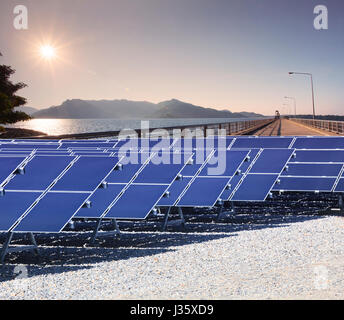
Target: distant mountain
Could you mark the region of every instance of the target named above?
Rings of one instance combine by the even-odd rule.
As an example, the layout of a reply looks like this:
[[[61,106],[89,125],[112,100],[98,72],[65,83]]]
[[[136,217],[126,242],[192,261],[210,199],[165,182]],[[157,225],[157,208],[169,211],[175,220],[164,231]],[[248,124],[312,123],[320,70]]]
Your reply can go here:
[[[32,116],[35,118],[72,118],[76,119],[91,118],[136,119],[172,118],[233,118],[256,117],[262,117],[260,114],[244,112],[240,113],[233,113],[227,110],[219,110],[197,106],[174,99],[156,104],[144,101],[114,100],[86,100],[74,99],[72,100],[67,100],[59,106],[55,106],[35,112]]]
[[[15,111],[19,111],[24,112],[29,115],[31,115],[36,112],[38,111],[38,109],[31,107],[27,106],[23,106],[21,107],[17,107],[16,106]]]

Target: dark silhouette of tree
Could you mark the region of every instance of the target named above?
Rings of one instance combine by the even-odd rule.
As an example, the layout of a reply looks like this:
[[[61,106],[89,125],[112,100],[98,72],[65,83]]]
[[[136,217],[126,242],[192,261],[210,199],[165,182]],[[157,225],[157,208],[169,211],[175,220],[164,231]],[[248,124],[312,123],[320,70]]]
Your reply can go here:
[[[16,95],[17,91],[27,86],[21,82],[15,84],[11,82],[10,78],[16,71],[9,66],[5,65],[0,65],[0,124],[13,123],[19,121],[28,120],[32,118],[24,112],[16,111],[13,109],[26,104],[26,98]],[[0,56],[2,56],[1,51]]]

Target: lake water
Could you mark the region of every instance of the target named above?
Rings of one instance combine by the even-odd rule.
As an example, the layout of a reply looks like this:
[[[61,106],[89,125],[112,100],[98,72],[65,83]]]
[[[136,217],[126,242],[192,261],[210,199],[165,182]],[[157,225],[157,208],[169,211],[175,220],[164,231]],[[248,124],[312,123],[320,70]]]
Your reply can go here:
[[[82,133],[116,131],[124,129],[139,129],[141,126],[141,119],[131,120],[107,119],[34,119],[27,121],[18,123],[11,125],[6,125],[7,127],[29,129],[43,132],[49,135],[73,134]],[[202,118],[198,119],[153,119],[149,120],[149,124],[150,128],[158,128],[185,125],[231,122],[260,119],[262,118],[210,118]]]

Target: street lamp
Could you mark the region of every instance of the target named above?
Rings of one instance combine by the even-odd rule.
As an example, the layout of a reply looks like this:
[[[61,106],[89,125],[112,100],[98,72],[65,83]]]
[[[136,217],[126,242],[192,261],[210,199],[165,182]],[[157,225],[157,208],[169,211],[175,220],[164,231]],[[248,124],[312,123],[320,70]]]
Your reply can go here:
[[[294,109],[295,117],[297,113],[296,110],[296,98],[292,97],[285,96],[284,98],[287,99],[292,99],[294,102]]]
[[[289,104],[285,103],[283,103],[283,110],[287,110],[285,112],[285,116],[286,116],[290,115],[290,108]]]
[[[315,120],[315,109],[314,94],[313,77],[311,73],[295,72],[289,72],[290,75],[297,74],[303,75],[307,75],[310,76],[311,83],[312,95],[313,112],[313,120]]]

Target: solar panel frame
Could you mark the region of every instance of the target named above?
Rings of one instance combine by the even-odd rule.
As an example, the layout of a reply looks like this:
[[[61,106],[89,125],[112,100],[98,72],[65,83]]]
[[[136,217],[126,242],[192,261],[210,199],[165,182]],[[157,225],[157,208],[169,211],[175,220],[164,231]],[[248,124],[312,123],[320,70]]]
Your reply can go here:
[[[228,151],[227,149],[227,153],[238,152],[243,155],[241,162],[237,166],[236,170],[234,170],[234,174],[231,176],[200,176],[200,174],[205,167],[208,163],[213,155],[214,155],[215,151],[211,154],[198,173],[191,181],[187,187],[180,196],[176,202],[174,206],[183,207],[195,207],[199,208],[204,207],[214,207],[219,200],[221,196],[230,183],[230,181],[233,177],[235,173],[245,161],[251,152],[249,151],[244,152],[240,151]],[[200,178],[205,178],[203,179],[209,178],[214,180],[208,180],[208,182],[215,181],[216,178],[220,179],[224,179],[222,187],[215,200],[215,196],[211,202],[209,198],[209,202],[205,205],[206,204],[197,205],[193,203],[187,203],[183,202],[183,198],[185,197],[195,181],[197,180],[197,184]],[[222,181],[218,180],[219,182]]]
[[[275,185],[272,190],[273,191],[284,192],[332,192],[334,186],[337,179],[336,177],[312,177],[306,176],[308,177],[292,176],[288,176],[284,177],[279,177],[280,182],[279,184],[275,184]],[[298,183],[311,183],[312,186],[308,187],[310,188],[300,187],[289,187],[285,185],[283,186],[284,182],[286,183],[290,183],[290,182],[295,185],[297,180],[299,180]],[[313,186],[321,184],[319,183],[328,183],[329,187],[325,188],[324,187],[318,188],[316,188]]]
[[[25,164],[25,168],[27,172],[21,176],[16,176],[11,179],[6,185],[6,191],[37,191],[44,192],[63,171],[68,168],[76,157],[68,156],[60,157],[62,156],[54,156],[34,155],[27,160]],[[37,188],[33,187],[39,183],[43,183],[42,188]],[[54,164],[54,160],[58,160],[57,162],[59,167],[56,171],[56,161],[55,166],[51,166]],[[45,175],[38,174],[44,170]],[[49,177],[46,177],[47,170],[50,175]],[[45,167],[44,164],[49,164]]]
[[[281,177],[335,177],[337,178],[343,168],[343,164],[333,163],[293,163],[289,162],[287,165],[288,169],[282,172]]]
[[[296,139],[292,147],[296,149],[334,149],[339,150],[344,149],[344,137],[333,137],[310,136],[306,137],[296,137]]]
[[[274,149],[277,150],[289,150],[290,154],[289,159],[287,159],[284,163],[284,165],[279,173],[274,172],[268,173],[251,173],[252,169],[260,158],[264,151],[265,150],[273,150],[271,149],[261,149],[261,150],[257,155],[254,160],[254,161],[248,170],[244,175],[242,179],[233,191],[233,192],[228,200],[233,202],[237,201],[256,202],[264,202],[273,189],[274,186],[276,182],[281,175],[285,167],[286,167],[293,155],[295,150],[293,149]],[[261,200],[253,199],[246,199],[236,200],[235,197],[236,193],[239,191],[240,187],[245,181],[246,177],[250,175],[257,175],[272,176],[276,179],[275,180],[272,184],[269,191],[266,193],[265,197],[260,199]]]
[[[4,173],[4,179],[2,178],[0,181],[0,187],[2,187],[6,185],[9,179],[13,176],[17,169],[24,165],[29,159],[29,157],[27,156],[6,156],[4,157],[0,157],[0,161],[1,163],[1,159],[17,159],[18,157],[18,160],[22,159],[22,161],[20,162],[18,162],[17,166],[15,166],[13,170],[9,170],[8,173],[9,173],[6,177],[5,175],[6,173]]]
[[[87,196],[83,202],[80,205],[76,211],[72,213],[61,229],[55,233],[61,232],[65,227],[73,218],[77,212],[81,209],[85,202],[89,200],[89,199],[96,191],[106,179],[111,172],[115,167],[121,159],[120,157],[117,162],[113,167],[98,184],[96,188],[90,192],[85,192],[63,191],[54,191],[53,188],[56,183],[68,172],[71,166],[64,169],[61,173],[54,181],[41,195],[36,201],[38,201],[34,205],[26,210],[21,216],[11,227],[8,231],[16,229],[20,224],[23,219],[25,219],[41,200],[44,199],[45,195],[54,193],[59,194],[81,194]],[[28,232],[47,233],[51,233],[51,231],[37,230],[36,231],[32,230],[26,231],[28,230],[22,230],[18,231],[18,228],[15,232]],[[71,163],[75,163],[80,157],[76,157]]]
[[[129,217],[125,218],[121,217],[112,217],[106,216],[116,204],[125,194],[128,189],[132,186],[164,186],[164,191],[156,201],[152,205],[150,211],[146,213],[145,218],[141,218],[145,220],[150,213],[157,205],[168,189],[172,184],[174,180],[167,184],[151,183],[136,183],[134,182],[136,178],[144,169],[155,155],[155,153],[151,153],[150,157],[148,159],[141,167],[132,178],[125,186],[120,194],[118,194],[103,212],[99,215],[93,217],[87,216],[88,218],[105,219],[109,218],[113,219],[134,220],[141,220],[141,219]],[[176,173],[176,178],[186,165],[186,161],[184,161],[178,173]],[[109,183],[109,185],[118,184],[123,184],[121,183]],[[165,151],[172,154],[172,151]],[[191,153],[189,160],[192,155]]]

